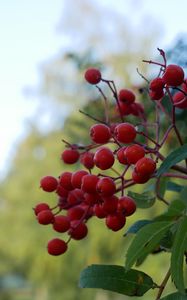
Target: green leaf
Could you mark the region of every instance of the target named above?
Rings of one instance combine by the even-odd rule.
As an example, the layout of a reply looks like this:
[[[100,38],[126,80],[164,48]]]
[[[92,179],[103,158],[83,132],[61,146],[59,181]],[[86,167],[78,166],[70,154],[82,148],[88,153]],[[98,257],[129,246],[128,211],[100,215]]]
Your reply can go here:
[[[167,211],[161,215],[154,218],[154,221],[163,221],[165,219],[169,220],[176,219],[176,217],[180,217],[184,212],[186,208],[184,203],[182,202],[184,201],[177,200],[173,200],[170,204]]]
[[[128,249],[126,257],[126,268],[129,270],[131,267],[136,261],[136,260],[145,255],[149,254],[158,245],[160,241],[164,236],[165,234],[173,224],[173,222],[161,221],[160,222],[156,222],[149,224],[145,226],[141,229],[138,232],[136,236]]]
[[[80,277],[79,286],[83,288],[99,288],[119,293],[124,295],[133,296],[141,296],[146,293],[149,289],[154,288],[154,284],[152,278],[143,272],[136,270],[130,269],[132,270],[126,271],[125,267],[114,265],[91,265],[82,271]]]
[[[128,191],[128,196],[132,197],[135,200],[137,207],[142,208],[148,208],[152,206],[155,202],[156,198],[153,192],[149,192],[147,191],[141,194],[130,191]]]
[[[130,226],[124,235],[125,236],[129,234],[133,234],[138,232],[141,228],[148,224],[152,223],[154,221],[148,220],[140,220],[136,222],[131,226]]]
[[[168,171],[172,166],[183,160],[187,158],[187,144],[184,144],[184,145],[171,152],[166,158],[163,162],[160,167],[157,171],[157,175],[158,177],[162,175],[163,173]]]
[[[185,204],[187,207],[187,187],[184,187],[181,192],[180,195],[181,199]]]
[[[166,191],[167,187],[168,178],[166,177],[162,177],[164,178],[161,178],[159,186],[159,195],[163,198]]]
[[[173,245],[171,257],[171,275],[174,282],[178,290],[182,293],[184,293],[185,289],[183,271],[184,256],[184,252],[187,251],[187,216],[181,218],[177,230]]]
[[[174,293],[168,295],[163,298],[160,299],[162,300],[187,300],[187,295],[184,295],[178,292]]]
[[[167,190],[177,192],[181,192],[183,190],[184,186],[182,186],[174,182],[169,181],[167,184]]]

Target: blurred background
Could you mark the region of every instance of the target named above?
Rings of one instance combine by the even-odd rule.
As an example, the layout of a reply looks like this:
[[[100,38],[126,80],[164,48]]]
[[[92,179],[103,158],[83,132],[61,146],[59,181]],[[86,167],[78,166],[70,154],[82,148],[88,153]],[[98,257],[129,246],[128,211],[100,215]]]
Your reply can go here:
[[[142,59],[153,59],[158,57],[157,47],[164,49],[172,63],[181,63],[185,68],[187,60],[187,20],[186,16],[187,2],[183,0],[174,1],[126,0],[52,0],[29,1],[17,0],[0,1],[0,36],[1,40],[0,57],[0,231],[0,300],[80,300],[118,300],[131,298],[98,290],[82,290],[77,287],[80,271],[89,264],[96,263],[124,264],[125,250],[131,238],[123,239],[123,232],[113,233],[106,229],[100,221],[91,220],[89,226],[89,235],[85,240],[71,243],[69,251],[63,257],[53,257],[48,255],[46,249],[47,241],[55,235],[51,228],[37,225],[32,209],[38,202],[55,203],[55,196],[47,195],[39,189],[40,178],[46,175],[58,176],[62,171],[67,169],[60,160],[60,154],[63,149],[62,138],[72,142],[87,142],[89,121],[77,111],[81,109],[93,114],[99,110],[97,91],[85,83],[83,78],[84,70],[89,66],[99,66],[107,78],[114,79],[118,88],[133,86],[137,90],[145,84],[136,69],[149,78],[154,70],[142,63]],[[164,254],[155,256],[155,262],[150,264],[150,258],[142,265],[142,270],[147,267],[150,275],[155,276],[158,282],[168,265],[168,257]],[[128,222],[127,227],[137,219],[148,218],[157,213],[161,207],[155,204],[151,209],[138,211]],[[180,113],[181,130],[186,130],[183,120],[186,116]],[[144,96],[137,94],[140,102],[145,101]],[[151,299],[151,291],[143,299]],[[150,116],[152,112],[152,107],[148,107]],[[76,167],[68,167],[72,172]],[[97,105],[93,106],[93,100]]]

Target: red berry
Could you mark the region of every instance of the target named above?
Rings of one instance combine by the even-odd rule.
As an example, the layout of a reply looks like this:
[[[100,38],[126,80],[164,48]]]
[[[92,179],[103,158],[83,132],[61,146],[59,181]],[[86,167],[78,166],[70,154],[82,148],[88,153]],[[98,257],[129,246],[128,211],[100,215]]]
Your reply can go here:
[[[63,197],[67,198],[68,196],[69,191],[65,189],[59,184],[56,191],[57,195],[61,196],[59,197]]]
[[[54,219],[54,216],[52,212],[50,211],[52,210],[46,209],[48,210],[43,210],[37,214],[37,218],[39,223],[43,225],[47,225],[53,223]]]
[[[53,229],[58,232],[62,232],[61,233],[68,231],[70,227],[70,222],[68,217],[66,216],[58,215],[54,217]]]
[[[109,215],[106,218],[106,226],[110,229],[114,231],[117,231],[123,228],[126,222],[126,218],[125,217],[122,213],[118,212],[117,213]]]
[[[84,193],[84,203],[85,203],[89,205],[93,205],[97,203],[101,200],[101,197],[100,196],[96,194]]]
[[[105,170],[111,168],[114,163],[114,157],[113,153],[109,148],[103,147],[97,150],[94,156],[94,161],[96,166],[102,170]]]
[[[156,100],[161,100],[163,98],[164,94],[163,90],[162,89],[160,90],[154,91],[150,90],[149,93],[150,98],[153,100],[158,101]]]
[[[52,176],[47,176],[43,177],[40,181],[40,186],[44,191],[48,192],[52,192],[56,190],[58,185],[58,182],[56,178]]]
[[[95,68],[90,68],[86,70],[85,75],[84,75],[87,82],[94,85],[99,83],[101,80],[101,74],[100,70],[99,70]]]
[[[50,210],[50,208],[48,204],[44,203],[40,203],[36,205],[34,209],[35,214],[38,215],[38,213],[39,213],[44,210]]]
[[[108,197],[104,197],[103,199],[104,201],[102,205],[104,211],[108,213],[106,214],[111,214],[116,212],[117,211],[118,203],[118,197],[117,197],[115,195]]]
[[[84,192],[91,193],[96,193],[96,186],[99,179],[96,175],[94,175],[88,174],[90,175],[85,175],[82,179],[82,183],[81,188]]]
[[[88,232],[88,229],[85,223],[81,223],[78,221],[74,221],[72,222],[71,223],[71,228],[68,233],[72,238],[76,240],[80,240],[86,237]]]
[[[81,188],[82,180],[82,178],[86,175],[88,175],[88,172],[84,170],[79,170],[77,171],[72,174],[71,181],[73,187],[76,188]]]
[[[134,126],[129,123],[122,123],[118,125],[117,125],[115,129],[115,135],[118,141],[124,143],[129,143],[133,142],[136,136],[136,131]]]
[[[102,144],[107,143],[109,140],[111,136],[110,128],[107,126],[103,124],[97,124],[93,125],[90,129],[90,136],[93,142],[94,141],[95,143]]]
[[[80,160],[83,165],[84,165],[84,167],[90,170],[91,169],[94,167],[94,159],[93,161],[94,157],[94,153],[90,152],[84,152],[86,153],[82,154],[81,159],[82,160]]]
[[[136,204],[134,200],[130,197],[126,196],[119,198],[118,207],[118,211],[123,213],[125,216],[129,216],[133,214],[136,210]]]
[[[65,241],[58,238],[55,238],[53,239],[48,242],[48,247],[47,245],[48,251],[48,253],[51,255],[57,256],[62,254],[66,252],[68,247],[66,242]]]
[[[102,177],[97,183],[96,189],[98,193],[102,196],[109,196],[113,195],[116,191],[116,187],[114,181],[109,177]]]
[[[115,110],[119,113],[120,113],[124,116],[126,116],[130,114],[131,114],[131,105],[123,102],[119,102],[119,103],[120,104],[115,106]]]
[[[83,208],[80,206],[76,206],[71,208],[67,211],[67,217],[68,217],[70,221],[79,220],[82,218],[85,212]]]
[[[165,70],[165,73],[164,73],[162,78],[165,83],[169,86],[178,86],[182,84],[184,80],[184,72],[182,68],[181,67],[177,65],[171,64],[172,65],[168,65]]]
[[[135,102],[130,105],[131,113],[132,115],[136,116],[140,116],[144,113],[144,109],[143,105],[137,102]]]
[[[65,162],[63,163],[69,164],[73,164],[77,162],[79,158],[80,155],[78,151],[74,149],[67,149],[63,151],[61,155],[61,159]]]
[[[126,165],[128,164],[127,159],[125,155],[125,151],[127,147],[125,146],[123,147],[122,147],[118,150],[116,154],[117,154],[117,158],[120,163]]]
[[[77,204],[83,201],[84,199],[84,194],[82,190],[80,189],[75,189],[71,191],[70,191],[68,195],[67,200],[68,204],[73,205]]]
[[[150,175],[145,175],[137,174],[135,170],[132,172],[132,178],[135,183],[141,184],[145,183],[150,179]]]
[[[119,92],[118,99],[119,97],[119,101],[128,103],[129,104],[133,103],[135,100],[135,95],[131,90],[125,89],[121,89]]]
[[[126,146],[125,152],[126,153],[124,153],[129,164],[135,164],[140,158],[144,157],[145,153],[145,152],[144,148],[139,145],[138,145],[134,144],[136,145],[131,145],[127,147]]]
[[[102,219],[106,217],[107,216],[107,212],[106,212],[101,204],[95,204],[93,209],[94,211],[95,216],[99,218],[100,219]]]
[[[73,189],[72,182],[71,184],[72,173],[70,172],[63,172],[60,176],[59,180],[59,184],[65,189],[68,190],[68,191]]]
[[[156,168],[156,164],[153,160],[153,159],[145,157],[144,157],[139,160],[138,161],[135,166],[136,173],[138,173],[138,174],[143,176],[145,175],[149,175],[153,174]]]
[[[164,87],[165,83],[162,78],[158,78],[160,77],[154,79],[150,82],[150,86],[149,86],[151,90],[156,92],[162,90]]]
[[[179,91],[180,92],[175,93],[175,95],[173,97],[173,101],[176,107],[182,109],[183,109],[187,108],[187,97],[183,94],[185,93],[183,93]]]

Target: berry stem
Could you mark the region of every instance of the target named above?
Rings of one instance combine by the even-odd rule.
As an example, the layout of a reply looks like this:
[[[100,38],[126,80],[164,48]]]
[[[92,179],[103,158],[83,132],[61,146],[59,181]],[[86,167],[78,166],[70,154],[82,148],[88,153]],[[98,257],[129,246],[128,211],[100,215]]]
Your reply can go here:
[[[108,100],[104,93],[100,87],[96,85],[97,90],[98,89],[104,100],[105,117],[105,120],[106,124],[110,124],[109,117],[109,111],[108,104]]]
[[[160,286],[157,296],[155,300],[160,300],[160,298],[162,294],[169,279],[171,274],[170,267],[166,274]]]

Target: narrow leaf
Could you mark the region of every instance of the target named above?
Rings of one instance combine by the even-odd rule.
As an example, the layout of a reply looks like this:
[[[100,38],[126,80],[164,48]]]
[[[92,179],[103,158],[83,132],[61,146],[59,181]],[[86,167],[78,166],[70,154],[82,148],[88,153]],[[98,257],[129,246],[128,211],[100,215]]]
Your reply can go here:
[[[168,191],[181,192],[183,190],[184,186],[183,186],[171,181],[170,180],[167,184],[167,189]]]
[[[149,289],[154,288],[154,284],[152,278],[143,272],[136,270],[130,269],[132,270],[126,271],[125,267],[114,265],[91,265],[82,271],[80,276],[79,285],[82,288],[99,288],[119,293],[124,295],[133,296],[141,296],[146,293]]]
[[[147,191],[141,194],[130,191],[128,191],[128,196],[132,197],[135,200],[137,207],[142,208],[148,208],[152,206],[155,202],[156,198],[153,192],[149,192]]]
[[[181,293],[184,293],[185,289],[183,271],[184,256],[184,252],[187,251],[187,215],[180,220],[176,234],[173,245],[171,259],[171,275],[174,282],[176,286]]]
[[[178,292],[174,293],[173,293],[166,296],[160,299],[163,300],[187,300],[187,295],[184,295]]]
[[[126,267],[128,271],[131,267],[136,261],[138,259],[143,256],[148,254],[157,246],[158,246],[159,242],[164,236],[165,234],[173,224],[173,222],[162,221],[158,222],[155,222],[147,225],[140,229],[128,249],[126,257]]]
[[[130,226],[124,235],[125,236],[129,234],[133,234],[138,232],[141,228],[148,224],[152,223],[154,221],[148,220],[140,220],[136,222],[131,226]]]
[[[180,195],[181,200],[185,203],[186,207],[187,205],[187,187],[184,187],[181,192]]]
[[[166,172],[173,166],[179,162],[187,158],[187,144],[184,144],[184,145],[171,152],[166,158],[163,162],[160,167],[157,171],[157,176],[161,176],[164,172]]]

